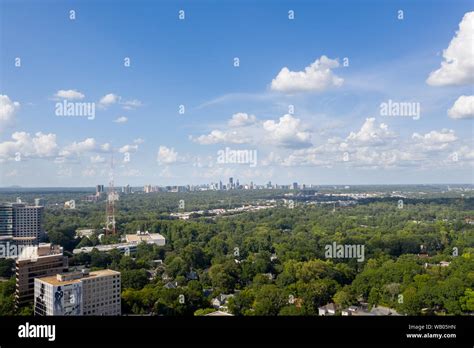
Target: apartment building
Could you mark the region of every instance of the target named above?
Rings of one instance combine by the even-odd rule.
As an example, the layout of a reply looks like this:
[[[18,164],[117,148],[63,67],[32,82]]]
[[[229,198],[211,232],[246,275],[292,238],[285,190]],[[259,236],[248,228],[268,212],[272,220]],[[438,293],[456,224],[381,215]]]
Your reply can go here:
[[[34,278],[43,277],[59,273],[66,272],[68,268],[68,260],[67,256],[64,256],[62,247],[48,243],[40,243],[38,246],[30,247],[31,252],[26,252],[27,250],[19,256],[16,262],[16,281],[15,304],[18,307],[33,302],[34,292]]]
[[[44,233],[43,224],[43,220],[44,206],[31,206],[21,203],[0,203],[0,238],[6,240],[12,240],[19,245],[33,245],[38,243]]]
[[[43,316],[54,315],[93,315],[91,316],[121,315],[121,277],[120,272],[107,269],[98,271],[90,272],[86,271],[65,273],[52,276],[35,279],[35,304],[34,309],[35,315]]]

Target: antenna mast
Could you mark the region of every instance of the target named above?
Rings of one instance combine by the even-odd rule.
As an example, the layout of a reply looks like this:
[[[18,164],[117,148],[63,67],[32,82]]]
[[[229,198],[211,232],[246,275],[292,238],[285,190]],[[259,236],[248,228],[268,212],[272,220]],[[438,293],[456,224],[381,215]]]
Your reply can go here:
[[[116,235],[115,207],[115,201],[118,200],[118,196],[115,190],[114,185],[114,164],[113,155],[112,153],[111,164],[111,170],[109,176],[110,180],[108,190],[106,204],[106,220],[105,235]]]

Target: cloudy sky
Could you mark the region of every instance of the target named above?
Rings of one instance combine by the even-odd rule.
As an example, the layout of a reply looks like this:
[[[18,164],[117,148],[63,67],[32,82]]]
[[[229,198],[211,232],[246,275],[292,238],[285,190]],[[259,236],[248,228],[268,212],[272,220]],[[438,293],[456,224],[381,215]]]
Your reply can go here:
[[[473,183],[474,53],[474,9],[470,1],[259,1],[165,1],[22,1],[0,0],[0,186],[89,186],[108,183],[112,157],[116,185],[155,185],[208,183],[235,177],[241,182],[337,184],[448,183]],[[218,152],[225,149],[257,152],[257,165],[218,161]],[[75,109],[69,114],[57,109],[65,105]],[[90,113],[80,113],[80,105],[88,105]]]

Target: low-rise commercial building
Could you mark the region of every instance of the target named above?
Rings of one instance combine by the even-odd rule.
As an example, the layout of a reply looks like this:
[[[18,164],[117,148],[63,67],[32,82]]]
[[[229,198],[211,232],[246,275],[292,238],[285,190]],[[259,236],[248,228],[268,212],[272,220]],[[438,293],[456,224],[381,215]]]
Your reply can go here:
[[[149,244],[154,244],[158,246],[163,246],[167,243],[165,237],[160,234],[156,233],[141,232],[137,232],[137,234],[130,234],[125,236],[125,242],[121,243],[99,245],[87,247],[78,248],[73,250],[73,254],[87,253],[91,253],[94,248],[101,252],[107,252],[111,251],[115,249],[121,252],[126,254],[133,253],[137,250],[138,245],[143,242]]]

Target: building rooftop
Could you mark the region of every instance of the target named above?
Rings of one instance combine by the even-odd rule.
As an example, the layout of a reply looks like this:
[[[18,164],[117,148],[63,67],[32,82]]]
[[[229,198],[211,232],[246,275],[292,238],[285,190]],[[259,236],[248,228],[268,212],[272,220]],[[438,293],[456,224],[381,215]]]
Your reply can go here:
[[[216,312],[212,312],[205,315],[206,316],[234,316],[231,314],[226,312],[220,311],[214,311]]]
[[[139,231],[135,234],[127,234],[126,237],[126,241],[129,243],[138,243],[143,242],[152,243],[156,241],[164,241],[165,237],[158,233],[149,233],[148,231],[144,232]]]
[[[18,261],[28,260],[57,255],[63,254],[63,248],[58,245],[54,245],[50,243],[41,243],[37,245],[18,246],[20,253],[18,259]]]
[[[46,283],[56,286],[73,284],[78,283],[85,279],[97,278],[105,276],[120,275],[120,272],[108,269],[103,270],[95,271],[83,274],[82,272],[70,272],[46,277],[36,278]],[[64,278],[66,280],[60,280]]]
[[[108,244],[92,246],[87,247],[83,247],[76,249],[73,250],[73,254],[88,253],[92,252],[94,248],[101,252],[108,252],[117,249],[120,251],[127,251],[134,250],[137,246],[140,243],[134,242],[130,242],[128,243],[122,243]],[[151,241],[153,242],[148,242],[151,243],[155,243],[155,241]],[[163,239],[163,246],[165,242]]]

